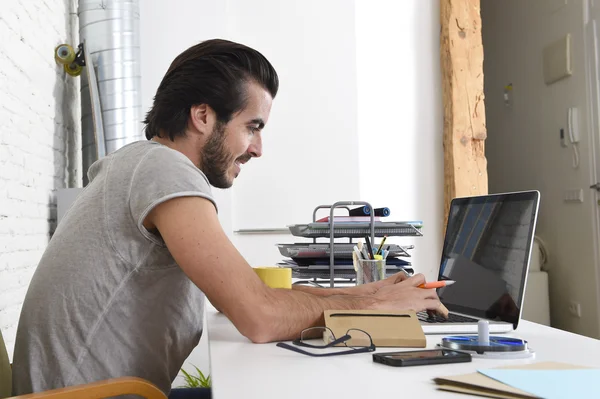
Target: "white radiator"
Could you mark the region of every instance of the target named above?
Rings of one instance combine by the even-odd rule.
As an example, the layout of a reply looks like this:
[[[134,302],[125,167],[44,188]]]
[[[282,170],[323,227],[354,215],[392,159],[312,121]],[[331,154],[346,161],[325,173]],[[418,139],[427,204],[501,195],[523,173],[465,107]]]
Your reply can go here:
[[[543,264],[545,261],[546,255],[544,250],[540,249],[540,244],[535,240],[532,254],[530,268],[525,293],[522,317],[523,319],[545,325],[550,326],[550,311],[549,300],[548,273],[542,270]]]

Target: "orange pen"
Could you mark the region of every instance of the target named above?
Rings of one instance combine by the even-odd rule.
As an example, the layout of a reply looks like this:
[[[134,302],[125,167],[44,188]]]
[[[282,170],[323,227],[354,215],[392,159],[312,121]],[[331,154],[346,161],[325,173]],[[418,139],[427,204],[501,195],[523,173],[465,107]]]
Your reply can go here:
[[[443,280],[439,281],[436,281],[422,284],[417,287],[420,288],[425,288],[427,289],[440,288],[451,285],[455,283],[455,281],[451,280]]]

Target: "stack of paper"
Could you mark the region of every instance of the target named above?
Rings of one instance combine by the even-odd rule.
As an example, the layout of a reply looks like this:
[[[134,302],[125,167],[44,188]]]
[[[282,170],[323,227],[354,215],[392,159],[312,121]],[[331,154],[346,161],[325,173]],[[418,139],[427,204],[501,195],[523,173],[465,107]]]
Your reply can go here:
[[[596,384],[600,379],[600,369],[596,369],[555,362],[542,362],[533,364],[509,366],[492,369],[482,369],[475,373],[438,378],[434,379],[439,389],[487,397],[505,399],[521,398],[528,399],[537,399],[541,398],[550,399],[576,398],[589,397],[596,389]]]

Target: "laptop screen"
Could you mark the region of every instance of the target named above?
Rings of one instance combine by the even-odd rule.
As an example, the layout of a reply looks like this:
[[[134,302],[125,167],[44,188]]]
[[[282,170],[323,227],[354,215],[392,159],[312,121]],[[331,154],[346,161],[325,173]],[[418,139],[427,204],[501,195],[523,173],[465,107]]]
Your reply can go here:
[[[539,200],[539,192],[533,191],[454,199],[451,203],[439,274],[439,280],[449,279],[457,282],[453,285],[438,289],[439,298],[449,310],[478,317],[517,323],[520,315],[531,248],[533,240]]]

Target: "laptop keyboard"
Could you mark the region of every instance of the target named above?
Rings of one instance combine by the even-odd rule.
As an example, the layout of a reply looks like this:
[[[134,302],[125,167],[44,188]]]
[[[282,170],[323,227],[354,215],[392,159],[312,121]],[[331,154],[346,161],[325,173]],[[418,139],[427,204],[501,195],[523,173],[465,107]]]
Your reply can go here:
[[[477,323],[479,320],[465,316],[458,315],[450,313],[448,316],[448,319],[443,318],[443,317],[436,314],[430,317],[427,312],[423,311],[417,313],[419,320],[424,322],[431,323],[467,323],[465,322],[473,323]]]

